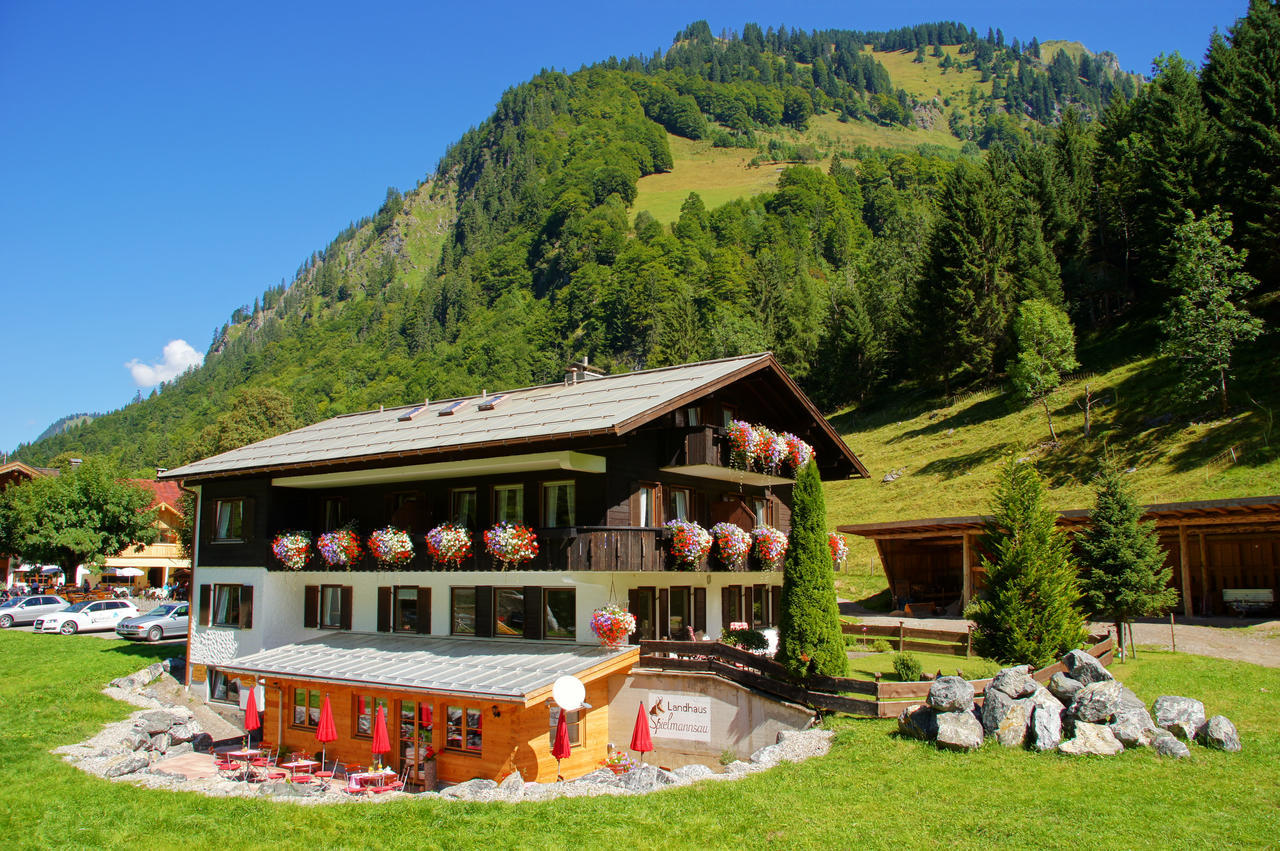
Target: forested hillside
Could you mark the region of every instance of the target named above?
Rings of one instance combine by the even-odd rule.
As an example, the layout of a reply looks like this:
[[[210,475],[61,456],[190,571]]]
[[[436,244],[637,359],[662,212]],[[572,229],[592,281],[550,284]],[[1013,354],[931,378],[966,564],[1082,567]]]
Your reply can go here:
[[[492,116],[453,145],[428,179],[405,194],[393,189],[375,215],[354,223],[303,263],[293,280],[268,290],[216,332],[204,366],[117,412],[18,451],[17,457],[40,464],[63,452],[109,455],[131,470],[169,467],[254,437],[345,411],[556,380],[566,361],[586,356],[606,369],[629,369],[771,349],[820,404],[831,410],[890,392],[946,392],[998,379],[1015,353],[1014,316],[1032,298],[1066,310],[1080,336],[1103,334],[1118,321],[1140,322],[1162,316],[1175,295],[1165,283],[1177,259],[1175,229],[1220,207],[1234,230],[1220,241],[1248,252],[1247,268],[1261,283],[1246,296],[1265,310],[1280,272],[1280,147],[1274,121],[1280,110],[1280,14],[1271,0],[1254,0],[1249,17],[1212,44],[1202,72],[1175,55],[1157,61],[1154,78],[1143,86],[1104,55],[1011,41],[949,22],[881,33],[744,29],[715,38],[704,22],[685,28],[665,53],[605,61],[569,74],[548,70],[503,94]],[[667,172],[690,139],[741,154],[742,168],[775,169],[772,190],[710,208],[692,192],[668,225],[636,203],[641,179]],[[944,127],[953,144],[901,144]],[[834,132],[815,133],[815,125],[863,128],[860,143]],[[1244,345],[1247,358],[1275,343],[1265,336]],[[1181,409],[1193,413],[1206,405],[1191,393]]]

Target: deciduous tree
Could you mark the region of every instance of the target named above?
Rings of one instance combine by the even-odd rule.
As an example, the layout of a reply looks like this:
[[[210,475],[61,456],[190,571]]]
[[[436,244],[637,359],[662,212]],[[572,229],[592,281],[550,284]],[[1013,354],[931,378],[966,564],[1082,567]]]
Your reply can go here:
[[[1066,312],[1044,299],[1029,299],[1021,304],[1014,322],[1014,331],[1018,349],[1017,357],[1009,366],[1009,376],[1018,397],[1026,401],[1036,401],[1042,405],[1048,422],[1051,440],[1058,441],[1052,420],[1050,399],[1062,382],[1062,374],[1079,366],[1075,356],[1075,341],[1071,322]]]

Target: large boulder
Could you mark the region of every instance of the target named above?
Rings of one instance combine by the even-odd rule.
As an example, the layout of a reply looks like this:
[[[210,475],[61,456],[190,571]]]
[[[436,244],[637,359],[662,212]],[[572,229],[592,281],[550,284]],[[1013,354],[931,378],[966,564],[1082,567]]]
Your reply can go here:
[[[1015,699],[1027,697],[1034,693],[1039,686],[1031,675],[1032,669],[1030,665],[1022,665],[1002,669],[993,678],[985,693],[989,694],[992,689],[999,691]]]
[[[938,747],[943,749],[965,751],[978,749],[984,741],[982,725],[971,712],[943,712],[936,715],[938,727],[936,742]]]
[[[1110,672],[1094,657],[1088,653],[1081,650],[1072,650],[1062,657],[1061,662],[1065,665],[1068,676],[1086,685],[1098,682],[1110,681],[1114,679]]]
[[[151,737],[148,749],[157,753],[162,754],[167,752],[171,743],[169,734],[166,732],[156,734]]]
[[[1065,705],[1070,705],[1078,691],[1082,688],[1084,684],[1062,672],[1052,674],[1047,684],[1048,690],[1060,701]]]
[[[923,704],[915,704],[905,708],[898,717],[898,731],[901,736],[922,740],[931,741],[936,738],[938,729],[937,720],[937,713],[931,708]]]
[[[1161,696],[1155,701],[1154,708],[1155,722],[1157,726],[1169,731],[1185,741],[1192,741],[1199,730],[1206,722],[1203,704],[1198,700],[1177,696]]]
[[[1232,722],[1223,715],[1214,715],[1198,730],[1196,738],[1199,742],[1207,747],[1224,751],[1237,752],[1241,750],[1241,744],[1238,733]]]
[[[1023,747],[1026,742],[1027,735],[1034,704],[1027,700],[1015,700],[997,727],[994,736],[1001,745],[1008,747]]]
[[[108,764],[103,772],[103,776],[110,778],[133,773],[149,767],[150,761],[145,754],[135,753],[119,757],[113,760]]]
[[[1190,758],[1190,749],[1186,744],[1163,730],[1164,734],[1155,738],[1152,746],[1154,751],[1160,755],[1175,758]]]
[[[1074,720],[1097,724],[1106,724],[1111,720],[1122,705],[1121,685],[1112,680],[1093,682],[1083,687],[1076,695],[1069,709],[1070,714]]]
[[[1144,704],[1124,699],[1109,725],[1116,737],[1128,748],[1148,746],[1164,732],[1155,726],[1154,722]]]
[[[984,731],[988,735],[994,735],[996,731],[1013,704],[1015,699],[1001,691],[989,689],[984,692],[984,700],[981,709],[981,721]]]
[[[178,718],[171,710],[161,709],[138,712],[135,718],[135,726],[150,735],[166,732],[174,725],[182,722],[186,718]]]
[[[149,745],[151,740],[150,736],[140,730],[135,728],[126,733],[120,742],[123,746],[133,751],[141,750]]]
[[[1099,724],[1077,721],[1074,726],[1074,738],[1060,743],[1057,749],[1063,753],[1077,755],[1115,755],[1124,750],[1124,746],[1115,736],[1109,727]]]
[[[441,797],[469,800],[473,800],[483,793],[489,792],[497,788],[498,784],[493,779],[477,778],[448,787],[440,792]]]
[[[671,772],[650,763],[646,763],[635,767],[618,778],[618,785],[633,792],[648,792],[676,782],[679,778]]]
[[[175,742],[189,742],[202,732],[200,725],[194,718],[182,724],[176,724],[168,730],[168,734],[171,740]]]
[[[1044,703],[1034,703],[1027,738],[1027,745],[1035,750],[1044,751],[1056,749],[1062,740],[1062,716],[1063,710],[1060,705],[1055,709]]]
[[[943,676],[933,681],[927,697],[927,705],[940,712],[969,712],[974,707],[974,690],[972,684],[960,677],[954,676]]]

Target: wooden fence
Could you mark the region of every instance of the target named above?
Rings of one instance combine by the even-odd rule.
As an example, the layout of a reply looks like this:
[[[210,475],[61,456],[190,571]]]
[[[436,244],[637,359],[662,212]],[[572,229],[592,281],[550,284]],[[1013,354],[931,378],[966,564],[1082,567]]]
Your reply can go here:
[[[661,670],[712,674],[772,696],[818,709],[868,717],[896,717],[905,706],[925,700],[933,681],[911,682],[885,682],[846,678],[812,677],[802,683],[792,680],[783,666],[771,659],[716,642],[659,641],[643,640],[637,667]],[[1108,633],[1090,636],[1088,652],[1107,666],[1113,660],[1113,641]],[[942,635],[946,631],[908,628],[902,628],[898,639],[908,650],[928,633]],[[1065,668],[1060,662],[1033,672],[1033,678],[1042,683]],[[970,681],[975,691],[975,701],[980,705],[991,678]],[[965,634],[945,633],[961,647],[972,644]],[[900,627],[883,627],[896,630]]]
[[[961,632],[905,626],[900,620],[898,625],[868,625],[842,623],[842,630],[845,635],[852,635],[869,644],[880,638],[887,639],[894,650],[937,653],[968,657],[972,655],[972,627],[966,632]]]

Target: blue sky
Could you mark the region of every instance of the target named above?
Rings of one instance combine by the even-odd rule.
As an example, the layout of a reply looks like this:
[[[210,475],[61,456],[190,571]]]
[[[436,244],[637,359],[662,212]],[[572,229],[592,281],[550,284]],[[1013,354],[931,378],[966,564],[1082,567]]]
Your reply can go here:
[[[9,0],[0,4],[0,360],[3,371],[0,451],[11,450],[66,413],[117,409],[154,381],[203,353],[231,311],[282,280],[351,220],[375,211],[389,185],[408,189],[431,172],[450,141],[487,116],[502,92],[546,67],[571,69],[612,55],[651,54],[691,21],[704,17],[716,32],[748,22],[804,28],[884,29],[936,20],[958,20],[976,28],[1001,27],[1008,39],[1064,38],[1116,53],[1125,69],[1147,71],[1155,54],[1177,50],[1199,63],[1215,26],[1225,31],[1248,2],[957,2],[831,3],[688,2],[515,4],[338,3],[76,3]]]

